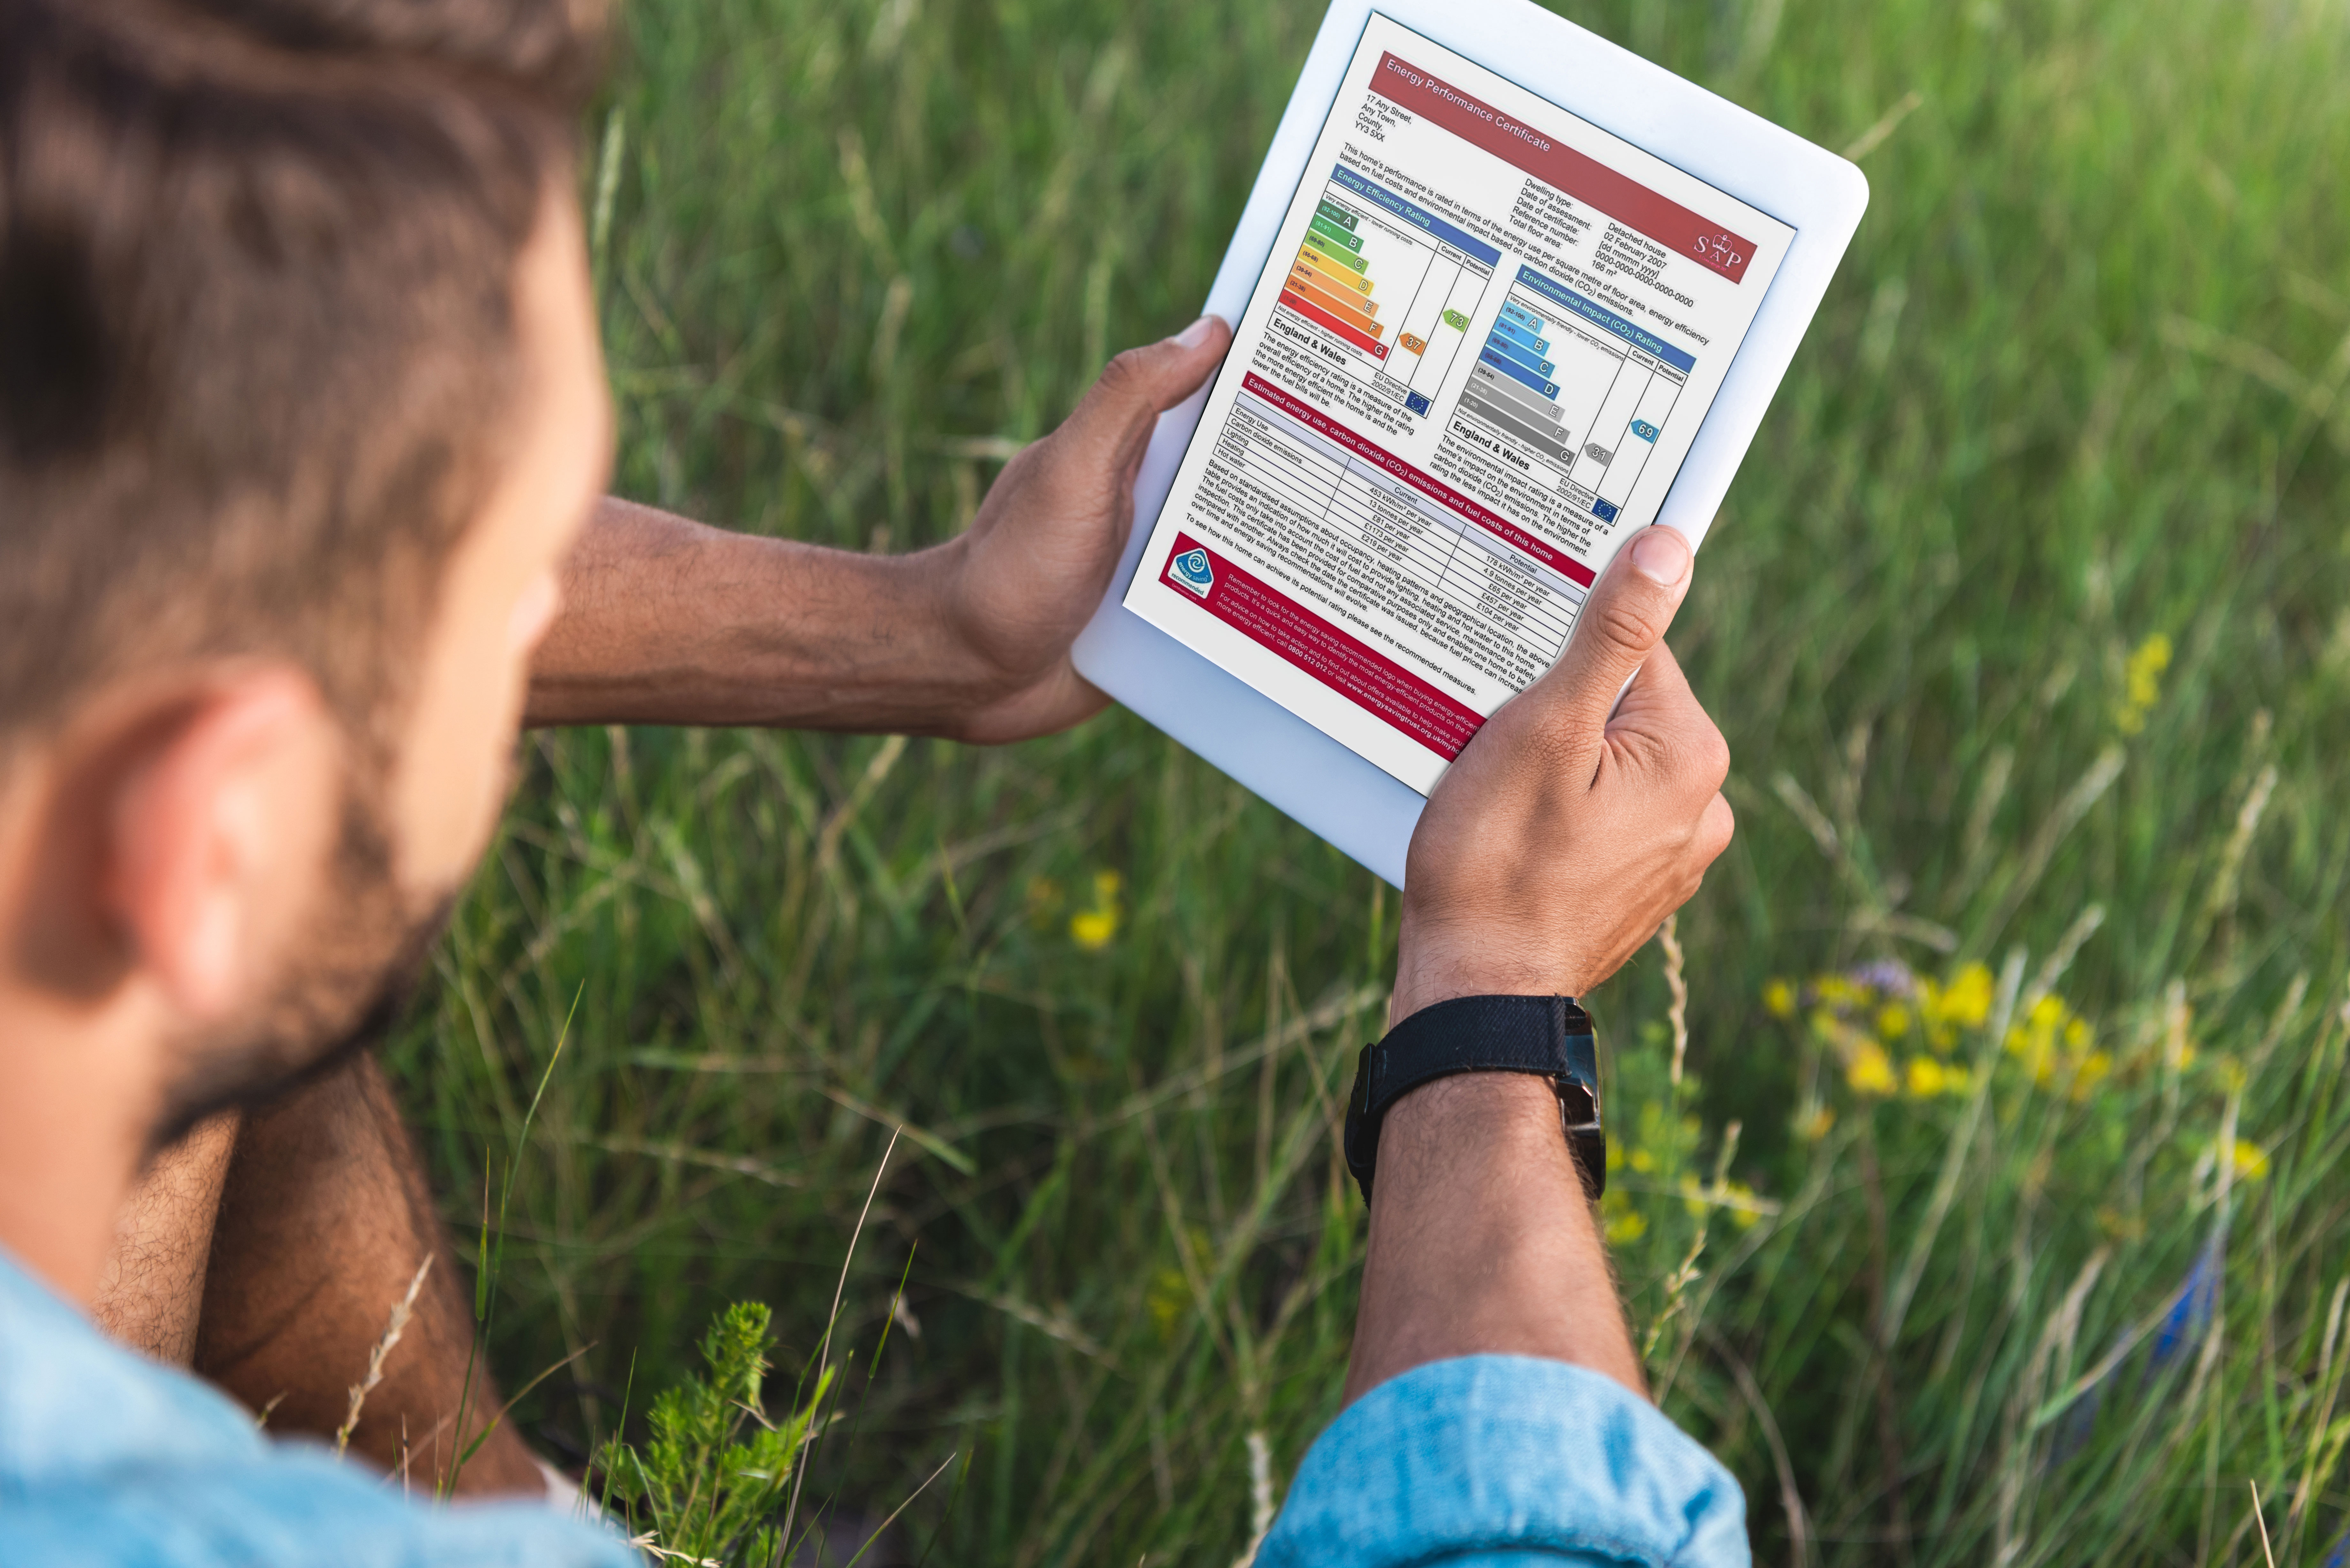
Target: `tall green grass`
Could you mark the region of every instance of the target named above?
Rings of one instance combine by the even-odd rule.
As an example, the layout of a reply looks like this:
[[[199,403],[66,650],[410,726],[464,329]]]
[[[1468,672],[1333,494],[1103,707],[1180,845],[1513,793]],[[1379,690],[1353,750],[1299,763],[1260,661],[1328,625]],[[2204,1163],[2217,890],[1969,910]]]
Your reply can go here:
[[[1680,974],[1653,948],[1598,997],[1622,1150],[1608,1220],[1659,1394],[1745,1480],[1762,1558],[1804,1563],[2325,1563],[2350,1521],[2343,1300],[2350,763],[2350,15],[2334,0],[1804,0],[1567,5],[1567,14],[1830,147],[1865,146],[1873,208],[1711,536],[1674,643],[1733,744],[1740,838],[1679,921]],[[1334,1138],[1353,1050],[1377,1028],[1393,951],[1394,896],[1133,719],[1112,714],[1068,736],[994,753],[920,741],[649,731],[534,736],[523,791],[443,951],[434,1004],[393,1054],[457,1223],[514,1170],[493,1355],[510,1386],[581,1350],[519,1413],[546,1447],[577,1456],[695,1368],[694,1342],[726,1301],[773,1304],[775,1413],[827,1334],[844,1255],[893,1127],[904,1127],[850,1262],[830,1344],[838,1419],[812,1444],[802,1510],[896,1508],[908,1542],[940,1563],[1231,1563],[1252,1536],[1250,1436],[1260,1433],[1276,1492],[1336,1406],[1363,1233]],[[1318,15],[1293,3],[635,0],[608,101],[589,128],[598,291],[623,425],[620,489],[730,525],[894,551],[960,527],[1006,452],[1051,426],[1114,348],[1180,327],[1200,301]],[[1981,963],[1972,1002],[1910,994],[1890,961],[1941,983]],[[578,1012],[525,1147],[523,1116],[576,1000]],[[1687,983],[1685,1071],[1679,1075],[1669,977]]]

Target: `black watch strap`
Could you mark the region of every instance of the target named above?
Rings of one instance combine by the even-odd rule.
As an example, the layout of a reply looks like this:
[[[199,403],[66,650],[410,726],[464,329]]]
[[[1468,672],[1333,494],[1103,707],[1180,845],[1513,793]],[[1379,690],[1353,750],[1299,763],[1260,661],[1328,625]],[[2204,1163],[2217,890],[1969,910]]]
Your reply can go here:
[[[1605,1190],[1606,1150],[1595,1036],[1590,1017],[1574,998],[1490,995],[1453,998],[1414,1012],[1378,1042],[1363,1048],[1347,1114],[1344,1153],[1367,1204],[1371,1194],[1380,1127],[1388,1107],[1405,1094],[1435,1078],[1469,1072],[1519,1072],[1547,1077],[1559,1099],[1563,1131],[1588,1198],[1596,1200]]]

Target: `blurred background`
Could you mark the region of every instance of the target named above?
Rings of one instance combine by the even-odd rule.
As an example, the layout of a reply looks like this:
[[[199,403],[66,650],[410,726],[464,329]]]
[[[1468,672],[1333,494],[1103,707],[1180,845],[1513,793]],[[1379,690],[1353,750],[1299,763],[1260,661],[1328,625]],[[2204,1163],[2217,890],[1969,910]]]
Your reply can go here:
[[[1760,1561],[1802,1564],[2350,1561],[2345,1370],[2350,822],[2350,9],[2329,0],[1593,0],[1555,9],[1862,164],[1869,213],[1711,535],[1672,642],[1733,745],[1740,836],[1676,927],[1598,995],[1617,1152],[1606,1218],[1659,1397],[1743,1480]],[[1393,893],[1139,722],[1116,711],[1063,738],[993,752],[924,741],[650,730],[537,733],[500,841],[440,956],[435,991],[390,1054],[460,1236],[479,1241],[493,1360],[536,1441],[573,1466],[699,1366],[694,1341],[728,1302],[774,1307],[770,1411],[790,1409],[827,1335],[837,1377],[800,1508],[899,1517],[895,1550],[952,1564],[1234,1563],[1337,1402],[1364,1226],[1335,1137],[1357,1049],[1378,1031],[1395,938]],[[1320,14],[1295,0],[628,0],[611,88],[583,131],[597,280],[622,430],[619,492],[734,528],[901,552],[961,529],[1007,455],[1052,427],[1111,354],[1195,315]]]

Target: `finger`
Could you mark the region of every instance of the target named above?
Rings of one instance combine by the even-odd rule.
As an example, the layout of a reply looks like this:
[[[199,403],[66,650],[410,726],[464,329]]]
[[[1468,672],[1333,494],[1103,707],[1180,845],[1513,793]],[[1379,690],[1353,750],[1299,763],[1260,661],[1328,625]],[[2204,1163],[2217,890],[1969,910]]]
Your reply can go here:
[[[1727,848],[1734,836],[1736,814],[1725,795],[1717,790],[1700,820],[1696,835],[1696,849],[1708,866]]]
[[[1609,746],[1691,768],[1708,791],[1718,788],[1726,775],[1730,761],[1726,741],[1691,688],[1669,645],[1661,641],[1653,648],[1607,723],[1605,733]]]
[[[1683,670],[1667,642],[1660,640],[1653,647],[1610,713],[1606,727],[1609,736],[1654,729],[1659,717],[1675,714],[1696,701]]]
[[[1661,642],[1655,646],[1607,725],[1598,772],[1604,778],[1611,770],[1627,769],[1640,777],[1647,787],[1665,789],[1673,799],[1694,803],[1718,793],[1728,775],[1731,759],[1725,738],[1695,696],[1669,646]]]
[[[1159,415],[1191,396],[1214,370],[1231,344],[1231,329],[1219,317],[1203,316],[1175,337],[1125,351],[1112,359],[1058,432],[1058,438],[1096,460],[1116,464],[1139,460]]]
[[[1674,529],[1658,524],[1637,534],[1618,554],[1579,612],[1567,648],[1558,663],[1519,699],[1534,711],[1527,715],[1544,729],[1596,746],[1618,696],[1660,641],[1689,587],[1692,556],[1688,542]]]

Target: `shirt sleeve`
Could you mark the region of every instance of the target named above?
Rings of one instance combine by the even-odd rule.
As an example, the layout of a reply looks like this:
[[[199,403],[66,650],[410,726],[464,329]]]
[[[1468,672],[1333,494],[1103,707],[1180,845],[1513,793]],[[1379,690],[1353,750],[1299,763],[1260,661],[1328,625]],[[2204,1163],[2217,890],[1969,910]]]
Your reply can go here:
[[[19,1499],[0,1498],[0,1563],[49,1565],[53,1568],[646,1568],[643,1561],[615,1532],[533,1503],[434,1505],[405,1496],[397,1485],[318,1453],[281,1451],[263,1465],[176,1466],[152,1471],[121,1470],[88,1481],[51,1486]]]
[[[1344,1412],[1307,1451],[1284,1505],[1256,1556],[1257,1568],[1383,1568],[1437,1563],[1457,1568],[1481,1564],[1671,1564],[1692,1568],[1748,1568],[1742,1490],[1724,1468],[1648,1402],[1605,1376],[1555,1360],[1484,1355],[1427,1364],[1379,1386]]]

